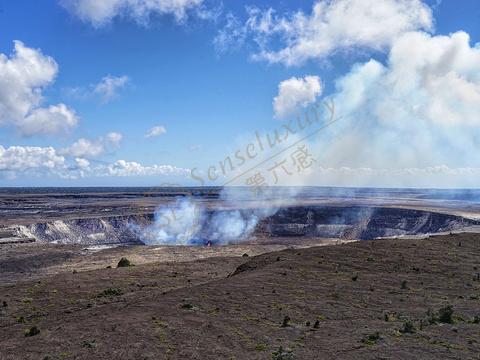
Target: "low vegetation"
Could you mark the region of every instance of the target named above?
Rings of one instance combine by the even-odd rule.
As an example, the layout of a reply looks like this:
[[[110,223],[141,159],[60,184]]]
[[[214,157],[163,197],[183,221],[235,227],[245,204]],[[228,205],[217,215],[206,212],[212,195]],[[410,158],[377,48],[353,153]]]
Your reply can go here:
[[[107,289],[98,294],[97,297],[101,298],[102,297],[108,297],[119,296],[123,295],[123,291],[121,289],[117,288],[107,288]]]
[[[287,348],[288,349],[284,349],[281,345],[277,350],[272,353],[272,360],[294,360],[295,358],[293,351]]]
[[[128,267],[135,266],[126,258],[124,257],[118,262],[117,267],[120,268],[124,267]]]
[[[381,338],[379,332],[374,332],[376,333],[366,335],[361,341],[365,346],[371,346],[376,345]]]
[[[39,334],[40,334],[40,330],[35,326],[32,326],[31,328],[24,330],[24,336],[26,337],[30,337],[35,336]]]

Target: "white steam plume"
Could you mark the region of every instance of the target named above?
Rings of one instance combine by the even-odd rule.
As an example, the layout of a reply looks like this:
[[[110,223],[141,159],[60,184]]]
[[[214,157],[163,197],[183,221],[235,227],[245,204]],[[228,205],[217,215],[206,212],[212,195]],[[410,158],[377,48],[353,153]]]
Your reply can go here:
[[[277,212],[278,208],[268,207],[238,209],[234,207],[253,197],[249,189],[237,191],[223,191],[221,196],[225,201],[225,206],[210,212],[201,202],[191,198],[178,199],[172,204],[159,206],[156,210],[153,224],[144,228],[134,224],[132,228],[146,245],[204,245],[210,242],[215,244],[224,245],[249,240],[260,221]]]

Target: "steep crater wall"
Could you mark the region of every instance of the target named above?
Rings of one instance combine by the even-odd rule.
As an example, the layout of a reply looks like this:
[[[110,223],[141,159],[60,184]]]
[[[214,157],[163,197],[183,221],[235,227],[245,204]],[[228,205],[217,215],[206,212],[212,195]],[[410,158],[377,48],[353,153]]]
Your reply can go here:
[[[109,244],[142,244],[136,231],[137,227],[147,226],[153,222],[154,214],[146,214],[144,215],[116,216],[101,218],[88,218],[69,220],[59,220],[50,222],[40,223],[16,227],[15,234],[20,237],[34,238],[40,242],[46,242],[64,244],[98,245]]]
[[[365,207],[312,206],[308,207],[300,206],[281,209],[273,215],[259,222],[250,237],[263,238],[288,237],[296,238],[307,237],[351,239],[373,239],[381,237],[388,237],[408,235],[420,235],[456,231],[472,226],[480,226],[480,221],[463,218],[458,216],[426,211],[400,208]],[[106,244],[142,244],[140,230],[152,224],[154,220],[154,214],[139,214],[141,215],[117,216],[68,220],[60,220],[15,227],[12,231],[15,235],[21,238],[33,238],[40,242],[47,242],[65,244],[99,245]],[[201,232],[203,238],[209,241],[209,220],[215,215],[215,211],[208,211]],[[240,210],[246,217],[249,210]],[[223,210],[228,217],[229,210]]]
[[[461,230],[470,226],[480,225],[479,221],[463,218],[458,216],[427,211],[399,208],[367,207],[343,207],[331,206],[329,207],[294,207],[280,210],[273,216],[261,222],[257,228],[256,232],[266,234],[270,236],[293,237],[326,237],[350,239],[363,239],[367,240],[376,238],[409,235],[420,235]]]

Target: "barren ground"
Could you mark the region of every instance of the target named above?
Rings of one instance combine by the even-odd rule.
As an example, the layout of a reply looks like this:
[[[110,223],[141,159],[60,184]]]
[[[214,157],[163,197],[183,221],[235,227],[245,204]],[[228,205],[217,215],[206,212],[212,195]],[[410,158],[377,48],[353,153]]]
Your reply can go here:
[[[245,245],[234,250],[226,248],[199,249],[181,248],[152,250],[152,254],[185,253],[180,259],[185,260],[197,251],[192,261],[172,261],[177,256],[144,255],[145,247],[128,247],[105,250],[82,257],[71,248],[56,246],[55,250],[32,246],[2,248],[0,266],[2,279],[10,279],[0,284],[0,359],[271,359],[281,346],[286,349],[280,359],[480,359],[480,235],[464,234],[411,240],[407,239],[366,241],[334,246],[278,250]],[[38,265],[31,280],[18,281],[14,274],[24,271],[24,279],[28,279],[29,269],[22,269],[21,252],[35,265],[34,257],[38,257]],[[104,268],[115,263],[125,255],[137,265],[125,268]],[[453,316],[442,323],[438,311],[448,305],[453,305]],[[24,331],[35,327],[41,332],[34,336],[25,336]],[[265,251],[274,251],[257,256],[241,257],[244,252],[254,255]],[[201,256],[203,252],[218,253],[216,257]],[[410,331],[404,332],[408,320],[414,326]],[[48,262],[42,261],[42,253],[48,254]]]

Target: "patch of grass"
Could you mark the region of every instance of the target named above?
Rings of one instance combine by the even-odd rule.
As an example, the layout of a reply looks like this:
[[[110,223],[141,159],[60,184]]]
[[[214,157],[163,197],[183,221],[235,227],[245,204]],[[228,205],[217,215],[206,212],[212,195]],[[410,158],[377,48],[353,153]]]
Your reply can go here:
[[[353,282],[357,281],[359,276],[357,275],[359,274],[354,274],[356,275],[352,276],[351,280],[352,278],[352,281],[355,281]]]
[[[40,330],[35,326],[32,327],[28,329],[24,330],[24,336],[26,337],[30,337],[38,335],[40,332]]]
[[[438,315],[438,321],[442,323],[452,324],[454,323],[453,316],[454,311],[452,305],[447,305],[439,310]]]
[[[24,323],[26,322],[24,317],[22,316],[18,316],[16,319],[17,323]]]
[[[428,309],[427,311],[426,318],[426,322],[431,325],[437,323],[438,319],[437,320],[437,315],[433,313],[431,309]]]
[[[102,297],[106,297],[119,296],[123,295],[123,291],[121,289],[117,288],[108,288],[96,296],[100,298]]]
[[[403,329],[402,329],[399,331],[403,334],[412,334],[416,332],[416,329],[412,321],[405,321],[404,324]]]
[[[284,317],[282,321],[281,327],[285,328],[286,327],[290,326],[290,320],[291,320],[289,316],[288,315],[284,316]]]
[[[376,333],[370,334],[365,336],[361,341],[365,346],[373,346],[377,344],[381,337],[379,332],[374,332]]]
[[[474,324],[480,324],[480,315],[476,315],[469,323]]]
[[[426,320],[430,325],[438,323],[452,324],[456,323],[453,315],[454,311],[453,306],[451,305],[447,305],[443,307],[436,313],[433,313],[431,309],[428,310]]]
[[[134,266],[127,258],[123,257],[122,257],[120,261],[118,262],[117,266],[118,268],[125,267],[129,267]]]
[[[244,333],[241,329],[234,327],[230,327],[231,331],[240,339],[247,344],[247,346],[251,347],[255,346],[255,342],[248,334]]]
[[[272,353],[272,360],[294,360],[295,358],[295,356],[292,350],[288,349],[289,348],[285,349],[281,346],[277,350]]]
[[[384,314],[384,320],[387,322],[394,322],[398,320],[398,316],[397,313],[393,312],[387,312],[385,313]]]
[[[23,298],[21,301],[23,302],[21,303],[28,304],[32,303],[33,299],[29,298]]]
[[[182,309],[190,310],[194,310],[196,308],[193,304],[187,303],[183,303],[185,304],[181,304],[180,307]]]
[[[263,351],[267,350],[268,346],[267,344],[263,343],[259,343],[255,346],[255,350],[258,351]]]
[[[398,330],[394,330],[393,333],[394,336],[397,337],[401,337],[403,334]]]
[[[401,288],[402,290],[406,290],[408,289],[407,282],[406,280],[403,280],[401,284]]]

